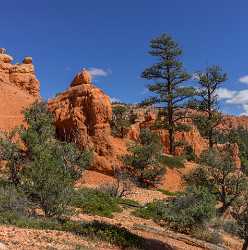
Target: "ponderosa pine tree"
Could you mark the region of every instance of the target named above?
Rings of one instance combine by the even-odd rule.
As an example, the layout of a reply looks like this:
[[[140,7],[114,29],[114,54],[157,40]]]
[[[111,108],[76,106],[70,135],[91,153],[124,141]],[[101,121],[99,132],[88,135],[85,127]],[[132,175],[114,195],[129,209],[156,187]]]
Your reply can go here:
[[[146,105],[156,104],[161,111],[158,120],[158,124],[160,128],[168,129],[169,135],[169,152],[174,155],[176,146],[175,139],[175,133],[179,128],[182,129],[180,122],[186,115],[185,109],[188,98],[194,96],[194,89],[191,87],[185,87],[185,82],[192,77],[185,71],[182,63],[179,59],[182,53],[182,51],[176,42],[167,34],[163,34],[159,37],[151,40],[150,45],[151,48],[150,55],[157,57],[158,61],[149,68],[145,69],[141,76],[149,80],[154,80],[153,84],[148,85],[148,89],[156,95],[144,101],[143,104]]]
[[[198,115],[196,118],[196,122],[201,131],[203,136],[207,138],[209,142],[209,147],[212,148],[214,144],[214,131],[216,127],[220,122],[222,118],[220,113],[218,109],[218,98],[217,91],[220,86],[227,80],[227,74],[223,73],[222,69],[218,66],[212,66],[207,68],[205,72],[199,72],[195,74],[195,77],[198,81],[200,86],[198,94],[200,97],[198,105],[199,110],[201,111],[203,115]]]

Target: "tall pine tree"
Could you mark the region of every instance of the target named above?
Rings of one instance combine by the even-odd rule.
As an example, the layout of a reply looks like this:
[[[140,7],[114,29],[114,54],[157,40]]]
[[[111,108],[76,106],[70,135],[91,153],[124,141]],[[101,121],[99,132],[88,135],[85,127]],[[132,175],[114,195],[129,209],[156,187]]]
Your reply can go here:
[[[214,144],[214,135],[215,129],[220,122],[222,118],[218,108],[218,98],[217,91],[220,86],[227,80],[227,74],[223,73],[222,69],[218,66],[212,66],[207,68],[204,72],[199,72],[195,74],[195,78],[198,80],[200,87],[198,93],[200,97],[198,101],[198,107],[202,115],[198,115],[196,119],[197,124],[203,136],[208,139],[209,143],[209,147],[212,148]]]
[[[194,96],[194,89],[191,87],[185,87],[184,83],[192,77],[184,70],[182,62],[178,59],[182,55],[182,51],[176,42],[167,34],[163,34],[159,37],[151,40],[150,45],[151,48],[150,55],[154,56],[159,60],[149,68],[145,69],[141,76],[149,80],[154,80],[153,84],[148,85],[149,90],[156,95],[144,101],[146,105],[156,104],[156,106],[160,108],[159,124],[160,128],[168,129],[169,135],[169,152],[174,155],[176,146],[175,137],[175,133],[179,128],[181,129],[180,123],[185,117],[185,109],[188,98]]]

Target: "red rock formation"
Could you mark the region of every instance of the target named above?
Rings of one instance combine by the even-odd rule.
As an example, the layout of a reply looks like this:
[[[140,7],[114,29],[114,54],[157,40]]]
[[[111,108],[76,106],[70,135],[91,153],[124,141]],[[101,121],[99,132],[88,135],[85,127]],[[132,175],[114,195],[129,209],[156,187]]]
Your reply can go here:
[[[56,127],[58,135],[61,139],[73,140],[83,148],[87,147],[94,149],[95,157],[94,168],[103,172],[111,172],[112,167],[120,164],[118,157],[127,152],[127,143],[129,139],[134,140],[138,138],[141,128],[153,126],[157,114],[156,111],[151,109],[147,110],[136,108],[137,120],[132,126],[128,134],[128,137],[124,139],[114,138],[111,135],[110,127],[109,123],[112,116],[112,108],[109,97],[101,90],[91,83],[91,77],[88,71],[82,70],[73,80],[68,90],[49,101],[49,108],[54,113],[56,121]],[[0,49],[0,129],[9,130],[19,125],[23,122],[22,110],[35,101],[39,96],[39,83],[35,75],[31,57],[24,58],[23,63],[16,65],[12,64],[13,58],[6,54],[6,49]],[[207,148],[207,142],[200,135],[196,127],[192,126],[192,130],[188,132],[180,132],[176,133],[176,141],[184,141],[192,147],[198,157],[203,150]],[[248,129],[248,117],[240,117],[226,116],[220,128],[225,129],[236,128],[240,125]],[[164,145],[164,152],[168,153],[169,142],[168,141],[168,134],[166,130],[157,130]],[[238,147],[234,144],[234,161],[240,166]],[[182,148],[178,148],[177,154],[182,154]]]
[[[225,115],[223,118],[223,120],[219,126],[217,127],[223,131],[229,131],[229,130],[234,128],[235,129],[239,127],[244,127],[242,128],[248,129],[248,116],[237,116]]]
[[[33,66],[29,60],[29,64],[15,65],[12,64],[13,58],[6,54],[6,49],[0,49],[0,113],[0,130],[8,131],[23,123],[23,118],[22,111],[36,100],[40,96],[39,89],[39,82],[34,75],[34,71]]]
[[[110,127],[109,123],[112,117],[112,108],[110,98],[101,90],[92,84],[90,74],[85,70],[76,75],[68,90],[49,101],[49,107],[55,116],[57,133],[61,139],[73,140],[83,148],[87,147],[94,149],[95,153],[94,161],[94,168],[104,172],[110,172],[112,167],[116,164],[117,158],[117,152],[121,151],[123,147],[119,145],[123,145],[125,149],[125,142],[114,138],[111,135]]]
[[[6,50],[4,49],[0,49],[0,82],[14,86],[34,97],[39,98],[40,96],[40,86],[39,82],[36,77],[33,64],[32,63],[32,57],[25,57],[22,64],[12,64],[13,58],[10,56],[6,54]]]
[[[241,167],[241,161],[239,155],[239,148],[237,144],[235,143],[233,144],[217,144],[216,147],[220,152],[224,152],[226,151],[231,152],[233,161],[234,161],[235,165],[238,168],[236,169],[240,169]]]
[[[207,141],[201,137],[200,133],[199,132],[195,126],[190,121],[186,121],[184,122],[188,124],[192,127],[190,131],[184,132],[177,132],[175,135],[175,139],[177,142],[182,141],[186,143],[187,145],[191,145],[196,155],[199,156],[203,150],[207,149]],[[137,119],[135,123],[131,127],[128,134],[128,138],[132,140],[137,140],[138,137],[140,132],[140,129],[149,127],[151,128],[154,124],[157,115],[157,111],[151,108],[147,110],[145,109],[136,109],[135,113],[136,113],[138,118]],[[164,151],[165,153],[169,153],[169,138],[168,131],[163,129],[159,129],[155,130],[160,134],[162,144],[164,145]],[[180,156],[183,152],[183,148],[177,147],[176,154]]]
[[[22,111],[27,107],[33,103],[33,102],[37,99],[32,96],[26,93],[11,85],[0,82],[0,130],[3,130],[8,131],[15,128],[15,127],[20,126],[23,122],[23,116]]]

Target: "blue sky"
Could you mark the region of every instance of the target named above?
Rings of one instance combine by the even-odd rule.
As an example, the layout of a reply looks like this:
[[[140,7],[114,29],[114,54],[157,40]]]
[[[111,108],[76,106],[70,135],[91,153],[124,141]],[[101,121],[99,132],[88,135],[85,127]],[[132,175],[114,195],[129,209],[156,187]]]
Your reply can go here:
[[[185,68],[191,73],[203,69],[208,65],[219,64],[228,73],[229,79],[220,91],[222,111],[233,114],[248,113],[248,76],[248,47],[248,14],[248,0],[210,0],[206,1],[192,0],[127,0],[123,1],[109,0],[70,0],[44,0],[40,1],[28,0],[2,1],[0,20],[1,25],[0,36],[0,47],[5,47],[14,58],[16,62],[20,62],[24,56],[29,55],[33,57],[38,77],[41,82],[42,97],[49,98],[67,88],[73,77],[83,67],[94,68],[95,83],[113,98],[117,98],[126,102],[138,102],[146,96],[144,89],[147,81],[140,78],[141,71],[155,61],[148,54],[150,40],[162,33],[170,33],[184,50],[183,60]]]

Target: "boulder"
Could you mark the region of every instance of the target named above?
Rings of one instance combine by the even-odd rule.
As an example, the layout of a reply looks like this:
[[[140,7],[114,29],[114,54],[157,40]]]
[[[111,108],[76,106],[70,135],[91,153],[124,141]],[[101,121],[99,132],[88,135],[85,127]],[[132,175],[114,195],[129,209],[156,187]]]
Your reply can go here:
[[[25,57],[23,60],[23,64],[32,64],[33,60],[32,57]]]

